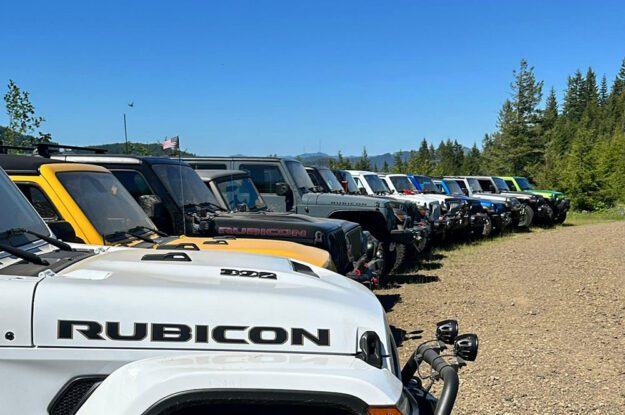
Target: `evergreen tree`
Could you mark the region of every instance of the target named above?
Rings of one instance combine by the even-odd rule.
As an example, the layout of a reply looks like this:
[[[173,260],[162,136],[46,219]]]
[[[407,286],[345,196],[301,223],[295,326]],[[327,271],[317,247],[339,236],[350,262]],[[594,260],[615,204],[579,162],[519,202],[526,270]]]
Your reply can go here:
[[[361,170],[368,171],[372,170],[371,164],[368,155],[366,148],[367,147],[363,147],[363,151],[361,157],[355,164],[355,169],[357,170]]]
[[[602,78],[599,91],[598,104],[603,107],[606,103],[609,95],[608,92],[607,79],[605,75],[603,75]]]
[[[381,171],[381,172],[385,173],[389,173],[390,172],[390,168],[387,161],[385,160],[384,159],[383,165]]]
[[[543,157],[545,145],[544,137],[540,124],[543,119],[542,111],[538,107],[542,99],[542,92],[543,82],[536,80],[533,67],[529,67],[526,60],[522,59],[520,63],[520,69],[513,72],[514,78],[512,89],[511,99],[505,101],[500,111],[497,125],[499,130],[489,137],[484,147],[484,152],[487,169],[494,174],[510,174],[527,175],[527,167],[540,163]]]
[[[393,157],[393,162],[392,173],[405,173],[406,168],[404,164],[404,162],[402,158],[402,152],[400,149],[400,151],[394,154]]]
[[[466,175],[478,175],[482,174],[481,165],[481,154],[475,142],[467,154],[463,161],[463,164],[461,170],[461,174]]]
[[[618,72],[612,87],[611,94],[613,96],[621,96],[625,90],[625,59],[624,59],[620,68],[619,72]]]
[[[351,161],[343,156],[341,151],[338,151],[337,157],[336,161],[332,162],[333,166],[332,169],[347,170],[353,169],[352,168]]]
[[[584,91],[584,80],[581,71],[577,70],[574,76],[568,78],[567,87],[565,94],[564,100],[563,115],[571,121],[578,121],[581,117],[585,104],[583,101]]]
[[[408,171],[413,174],[430,175],[433,173],[434,165],[434,157],[430,150],[428,146],[427,140],[424,138],[421,142],[418,151],[411,151],[411,154],[408,165],[409,165]]]
[[[546,101],[543,119],[543,129],[548,130],[554,127],[557,121],[558,117],[558,105],[555,90],[552,86]]]

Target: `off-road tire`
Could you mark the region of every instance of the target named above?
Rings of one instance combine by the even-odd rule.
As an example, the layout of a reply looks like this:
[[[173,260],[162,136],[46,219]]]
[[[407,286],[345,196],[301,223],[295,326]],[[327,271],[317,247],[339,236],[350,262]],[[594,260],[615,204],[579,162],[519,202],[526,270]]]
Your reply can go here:
[[[490,216],[486,215],[485,219],[485,223],[481,234],[482,237],[488,237],[493,233],[494,227],[493,229],[493,224],[491,219]]]
[[[563,212],[565,213],[560,213],[554,217],[554,221],[553,219],[554,224],[562,224],[566,220],[568,212]]]
[[[384,281],[393,270],[394,272],[395,261],[396,263],[397,248],[396,250],[397,244],[392,243],[388,242],[380,243],[382,251],[383,257],[383,264],[380,275],[380,283],[384,284]]]
[[[523,207],[524,211],[519,218],[519,221],[517,225],[520,228],[528,228],[532,224],[534,216],[534,212],[530,205],[524,205]]]

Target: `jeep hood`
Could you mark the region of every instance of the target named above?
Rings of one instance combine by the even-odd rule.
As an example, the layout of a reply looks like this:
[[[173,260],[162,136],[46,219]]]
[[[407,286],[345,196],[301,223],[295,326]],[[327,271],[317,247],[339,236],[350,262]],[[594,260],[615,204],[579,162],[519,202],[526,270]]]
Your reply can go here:
[[[358,210],[358,208],[369,208],[385,207],[386,203],[384,200],[367,196],[350,195],[346,194],[324,193],[305,193],[302,199],[304,205],[328,205],[336,208],[351,209]]]
[[[330,271],[312,266],[296,266],[288,259],[252,254],[171,251],[179,255],[188,255],[188,261],[146,260],[146,255],[161,255],[169,251],[134,249],[116,249],[90,257],[42,280],[36,288],[33,311],[33,342],[36,347],[75,348],[165,349],[190,350],[277,351],[342,354],[356,354],[358,333],[368,329],[377,332],[386,348],[384,311],[375,296],[365,287]]]
[[[530,193],[542,196],[547,199],[557,199],[564,198],[564,193],[562,192],[550,190],[535,190],[537,189],[530,191]]]

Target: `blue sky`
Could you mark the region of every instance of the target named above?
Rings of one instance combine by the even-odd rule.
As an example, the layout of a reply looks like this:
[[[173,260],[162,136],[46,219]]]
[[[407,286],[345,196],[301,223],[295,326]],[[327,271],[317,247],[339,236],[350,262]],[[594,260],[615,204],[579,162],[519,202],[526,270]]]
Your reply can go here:
[[[625,55],[625,1],[406,1],[288,0],[212,1],[187,1],[169,2],[140,1],[4,2],[0,19],[0,91],[3,95],[9,78],[28,91],[39,113],[47,119],[43,129],[52,133],[54,139],[69,144],[94,144],[123,140],[122,114],[127,111],[129,139],[151,143],[172,135],[180,135],[183,147],[200,154],[213,155],[243,154],[258,155],[315,152],[359,154],[365,145],[371,155],[416,147],[423,136],[434,142],[453,137],[466,145],[481,141],[483,134],[494,130],[498,110],[508,95],[513,70],[524,56],[548,88],[554,85],[560,96],[566,85],[566,76],[589,65],[612,81]],[[7,116],[0,113],[0,124],[7,125]],[[135,101],[132,110],[125,104]]]

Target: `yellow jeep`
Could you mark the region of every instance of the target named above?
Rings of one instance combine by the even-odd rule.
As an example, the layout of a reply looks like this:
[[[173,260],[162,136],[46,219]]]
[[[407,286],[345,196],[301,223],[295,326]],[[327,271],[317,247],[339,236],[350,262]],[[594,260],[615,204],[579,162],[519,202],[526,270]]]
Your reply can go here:
[[[168,236],[157,230],[149,218],[124,187],[109,170],[99,166],[75,163],[66,163],[39,157],[0,155],[0,164],[45,220],[49,223],[67,222],[72,226],[77,241],[89,244],[127,246],[146,248],[238,251],[286,257],[334,270],[334,265],[327,251],[287,241],[222,237],[208,238]]]

